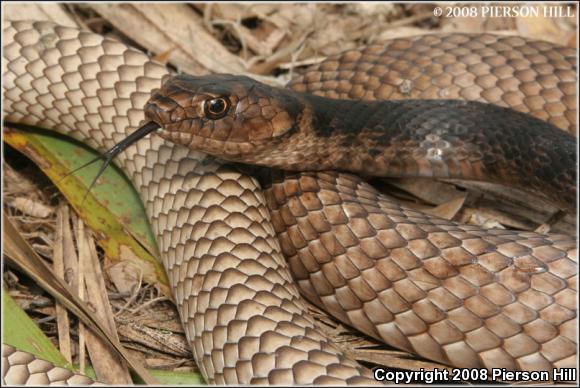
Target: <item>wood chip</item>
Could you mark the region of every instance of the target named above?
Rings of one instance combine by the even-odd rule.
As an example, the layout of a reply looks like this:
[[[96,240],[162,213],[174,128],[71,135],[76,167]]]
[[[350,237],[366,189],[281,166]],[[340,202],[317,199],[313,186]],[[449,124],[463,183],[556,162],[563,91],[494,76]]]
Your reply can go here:
[[[9,205],[25,214],[35,217],[42,218],[47,218],[53,213],[53,209],[39,201],[37,201],[27,197],[19,197],[9,200],[8,203]]]

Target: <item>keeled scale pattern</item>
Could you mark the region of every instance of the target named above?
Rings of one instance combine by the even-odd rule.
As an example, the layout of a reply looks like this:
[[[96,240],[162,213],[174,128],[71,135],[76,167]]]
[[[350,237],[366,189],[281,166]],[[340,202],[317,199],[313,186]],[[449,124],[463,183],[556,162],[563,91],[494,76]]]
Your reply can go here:
[[[2,383],[8,385],[34,385],[38,386],[45,385],[102,385],[83,375],[76,374],[65,368],[58,367],[47,361],[37,358],[32,354],[27,352],[21,351],[9,345],[2,344]]]
[[[367,99],[455,99],[475,100],[511,108],[538,117],[576,135],[576,54],[574,49],[554,45],[547,42],[528,40],[522,37],[485,34],[434,34],[395,39],[358,50],[353,50],[329,58],[320,64],[308,68],[305,74],[292,80],[290,85],[293,89],[336,98]]]
[[[294,277],[305,296],[340,320],[396,347],[444,363],[460,367],[506,368],[510,370],[546,370],[576,366],[576,333],[577,253],[576,242],[572,237],[505,230],[486,230],[476,226],[463,225],[404,208],[355,176],[336,173],[305,173],[283,176],[265,191],[272,214],[272,220]]]
[[[314,328],[312,318],[306,314],[279,249],[264,201],[253,179],[223,167],[199,154],[165,142],[156,136],[150,136],[125,151],[117,160],[141,194],[149,216],[197,364],[210,383],[228,384],[270,383],[274,384],[343,383],[372,383],[369,372],[344,355]],[[168,73],[164,67],[149,60],[145,55],[122,44],[93,34],[42,22],[9,22],[5,24],[3,74],[5,120],[50,128],[72,136],[98,150],[107,150],[140,124],[143,117],[142,109],[152,90],[160,86],[162,77]],[[12,375],[12,368],[3,373]]]

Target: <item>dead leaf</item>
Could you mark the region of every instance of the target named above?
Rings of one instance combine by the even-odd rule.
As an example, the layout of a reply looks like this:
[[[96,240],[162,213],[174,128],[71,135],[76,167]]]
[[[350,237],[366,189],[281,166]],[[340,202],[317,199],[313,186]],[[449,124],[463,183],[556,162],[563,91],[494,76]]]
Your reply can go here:
[[[451,184],[439,181],[423,178],[401,178],[397,179],[388,179],[389,184],[406,191],[412,194],[416,197],[428,203],[438,205],[443,204],[463,195],[464,193]]]
[[[467,196],[465,193],[444,203],[433,208],[428,209],[424,210],[426,213],[443,218],[448,220],[452,220],[455,216],[462,208]]]
[[[141,283],[142,276],[142,272],[131,263],[123,261],[124,262],[118,262],[107,268],[107,272],[111,280],[119,292],[133,294],[137,290]]]
[[[542,5],[538,5],[539,15],[530,15],[516,18],[516,23],[517,31],[521,36],[533,39],[548,41],[559,45],[564,44],[570,40],[575,34],[575,30],[564,30],[558,21],[563,18],[546,15],[545,12],[558,12],[563,11],[569,8],[571,9],[571,5],[561,4],[546,4]],[[575,9],[572,9],[573,14]]]
[[[461,221],[468,224],[475,225],[479,226],[485,229],[506,229],[503,225],[495,219],[488,216],[486,217],[482,211],[477,212],[472,210],[466,214],[466,217]]]

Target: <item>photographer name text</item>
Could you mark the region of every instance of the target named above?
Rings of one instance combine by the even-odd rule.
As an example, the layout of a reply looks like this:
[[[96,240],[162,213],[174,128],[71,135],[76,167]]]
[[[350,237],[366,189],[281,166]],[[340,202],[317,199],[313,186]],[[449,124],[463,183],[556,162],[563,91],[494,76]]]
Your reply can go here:
[[[526,5],[496,5],[474,6],[449,6],[444,8],[436,7],[433,11],[434,16],[438,17],[443,16],[448,18],[471,17],[496,18],[538,17],[555,18],[571,18],[575,17],[574,7],[567,5],[551,5],[549,4],[543,5],[524,4]]]
[[[547,371],[511,371],[504,368],[494,368],[490,370],[483,368],[472,368],[440,369],[426,370],[422,368],[418,371],[394,371],[378,368],[374,370],[374,378],[379,381],[384,381],[393,382],[396,384],[414,384],[421,382],[428,384],[447,382],[483,381],[487,380],[509,382],[548,382],[553,381],[568,382],[577,380],[577,369],[573,368],[554,368],[551,373]]]

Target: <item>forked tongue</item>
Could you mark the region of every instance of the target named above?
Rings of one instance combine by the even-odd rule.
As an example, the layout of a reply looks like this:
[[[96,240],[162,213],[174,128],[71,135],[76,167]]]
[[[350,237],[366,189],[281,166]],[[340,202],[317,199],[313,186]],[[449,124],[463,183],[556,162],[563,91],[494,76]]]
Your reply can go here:
[[[61,180],[78,171],[92,164],[101,159],[105,159],[104,163],[99,170],[96,176],[90,185],[83,199],[82,204],[92,188],[93,188],[97,181],[102,175],[114,158],[130,146],[147,135],[160,128],[160,125],[153,121],[150,121],[142,126],[108,150],[96,158],[75,169],[64,176]]]

